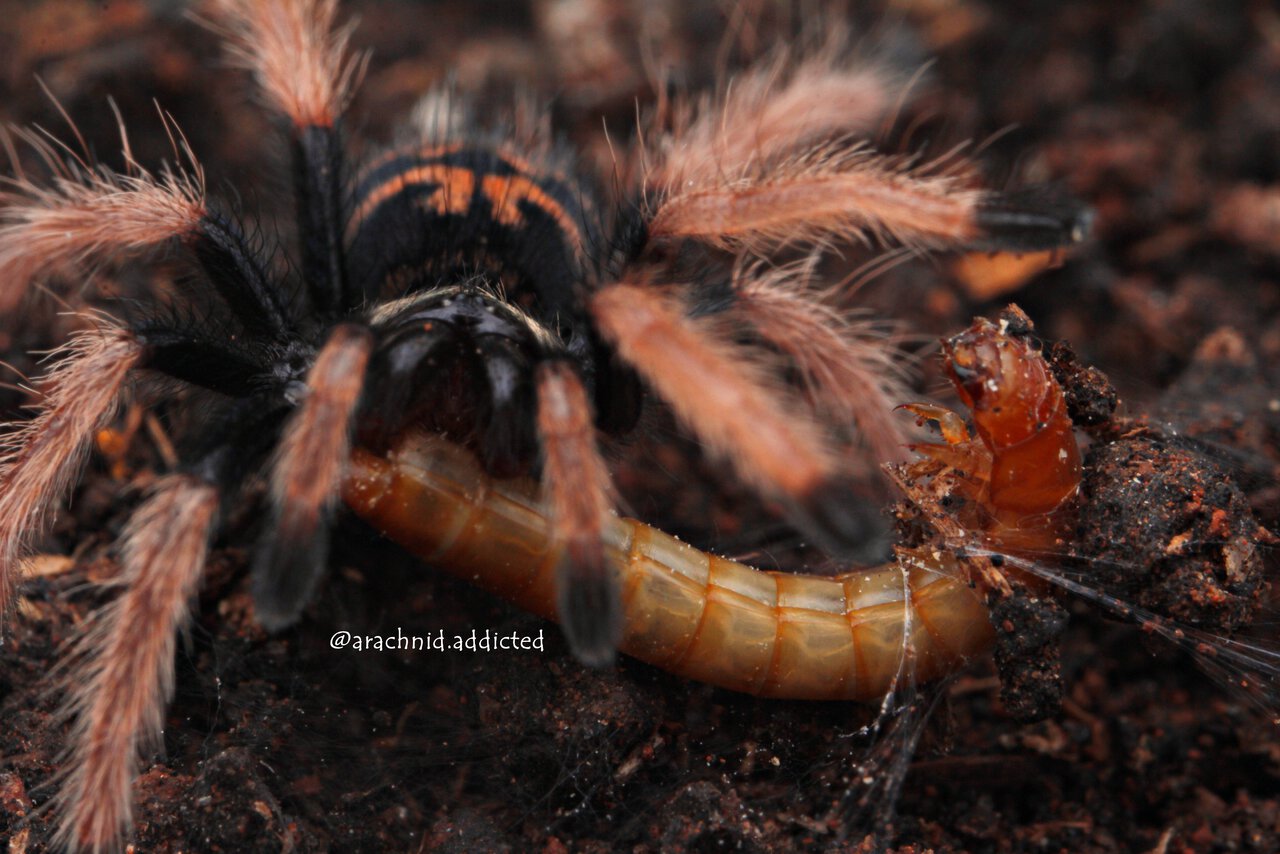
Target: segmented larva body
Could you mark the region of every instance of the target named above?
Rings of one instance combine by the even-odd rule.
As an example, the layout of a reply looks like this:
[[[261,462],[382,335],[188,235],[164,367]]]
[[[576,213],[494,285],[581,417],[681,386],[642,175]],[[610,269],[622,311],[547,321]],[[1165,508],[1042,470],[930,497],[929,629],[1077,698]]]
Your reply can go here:
[[[922,675],[933,676],[989,646],[992,632],[976,593],[946,571],[910,570],[906,580],[895,563],[830,577],[765,572],[698,550],[638,521],[615,517],[605,531],[609,558],[621,573],[625,622],[621,651],[685,677],[762,696],[808,699],[869,699],[882,695],[897,672],[904,641],[904,607],[916,614],[908,641],[916,650]],[[343,497],[356,512],[419,557],[547,619],[555,619],[554,568],[560,557],[549,545],[547,517],[531,482],[489,480],[468,452],[436,437],[413,433],[388,458],[356,451]]]
[[[959,558],[947,547],[902,548],[896,561],[831,577],[760,570],[698,550],[639,521],[614,517],[604,533],[608,555],[621,580],[625,625],[620,650],[683,677],[759,696],[811,700],[872,700],[885,696],[899,676],[905,652],[913,654],[916,679],[930,680],[989,650],[995,637],[983,600]],[[556,619],[554,572],[560,556],[551,546],[547,515],[531,481],[489,479],[469,452],[435,436],[411,431],[386,456],[355,450],[344,490],[344,500],[360,516],[420,558],[546,619]],[[1031,547],[1049,528],[1026,523],[1031,516],[1051,517],[1051,511],[1072,494],[1079,479],[1079,455],[1060,392],[1035,348],[1002,327],[983,322],[947,344],[950,370],[974,416],[980,438],[970,439],[958,418],[942,425],[949,444],[917,449],[935,460],[947,455],[974,463],[968,476],[975,498],[998,502],[965,514],[963,523],[989,547],[1008,532],[1019,548]],[[1029,468],[1019,477],[1023,488],[988,489],[991,471],[1005,471],[1013,460]],[[986,392],[977,399],[966,391],[979,375]],[[943,410],[916,408],[928,417],[948,416]],[[1020,388],[1025,383],[1051,384],[1051,390]],[[1025,498],[1027,514],[1018,514],[1016,504]],[[1053,463],[1037,466],[1030,455]]]

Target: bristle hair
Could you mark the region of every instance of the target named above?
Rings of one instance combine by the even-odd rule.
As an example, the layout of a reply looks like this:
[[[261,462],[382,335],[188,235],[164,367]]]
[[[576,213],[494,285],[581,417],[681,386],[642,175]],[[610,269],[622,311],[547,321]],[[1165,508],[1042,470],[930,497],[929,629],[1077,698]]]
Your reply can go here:
[[[332,127],[344,110],[365,65],[365,57],[348,55],[351,26],[335,27],[338,0],[280,0],[270,3],[253,0],[209,0],[208,6],[215,29],[221,29],[228,39],[228,50],[234,61],[254,74],[269,104],[289,118],[295,127]]]
[[[808,494],[835,475],[837,465],[827,441],[814,421],[794,415],[800,406],[751,356],[750,350],[722,338],[711,321],[690,318],[680,302],[652,287],[616,283],[603,289],[593,298],[592,309],[604,336],[616,346],[621,357],[641,374],[713,451],[731,460],[741,477],[771,495],[799,496]]]
[[[54,502],[79,475],[95,432],[112,418],[128,374],[140,358],[142,347],[131,334],[117,327],[107,326],[81,333],[51,355],[60,362],[42,383],[45,399],[34,419],[12,429],[0,442],[0,614],[7,613],[23,558],[33,541],[48,527]]]
[[[127,173],[118,173],[101,166],[92,166],[35,131],[19,131],[20,135],[54,173],[50,186],[40,186],[25,177],[0,180],[0,312],[16,308],[34,279],[51,273],[77,271],[90,262],[125,260],[174,238],[192,234],[206,213],[204,174],[182,142],[174,147],[190,161],[190,172],[174,167],[153,175],[131,159],[126,138]]]
[[[205,567],[208,543],[219,501],[215,487],[182,474],[162,479],[149,499],[134,514],[123,536],[121,594],[99,614],[78,644],[67,683],[69,696],[65,712],[75,717],[67,773],[54,803],[61,816],[56,842],[62,848],[93,854],[118,851],[132,820],[132,786],[140,760],[160,748],[165,708],[173,694],[175,638],[189,620],[189,606]]]
[[[969,165],[954,152],[921,166],[907,158],[876,154],[858,141],[873,135],[874,126],[892,111],[907,83],[885,63],[858,56],[849,49],[846,33],[834,33],[820,51],[800,59],[785,51],[728,81],[719,97],[677,102],[644,135],[643,157],[647,165],[643,183],[654,237],[692,237],[730,249],[764,254],[783,245],[818,245],[851,241],[893,241],[915,247],[955,245],[972,239],[980,230],[973,220],[982,195],[968,188]]]
[[[759,263],[740,264],[734,278],[736,299],[732,310],[744,319],[766,340],[786,355],[796,364],[816,406],[839,424],[854,427],[869,457],[881,464],[904,458],[903,420],[894,415],[894,407],[907,398],[907,363],[884,325],[844,313],[835,308],[814,285],[814,258],[793,264],[773,269]]]
[[[897,76],[885,64],[850,56],[843,36],[837,36],[813,56],[797,61],[790,51],[778,51],[774,57],[731,79],[719,98],[680,103],[672,110],[670,134],[656,137],[659,149],[648,183],[661,187],[711,187],[756,172],[767,170],[809,148],[854,135],[867,136],[893,105],[898,85]]]

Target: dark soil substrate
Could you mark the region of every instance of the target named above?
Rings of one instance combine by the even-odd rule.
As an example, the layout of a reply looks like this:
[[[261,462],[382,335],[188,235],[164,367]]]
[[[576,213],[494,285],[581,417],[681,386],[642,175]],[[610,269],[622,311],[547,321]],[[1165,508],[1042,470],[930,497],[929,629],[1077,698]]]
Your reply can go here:
[[[299,628],[270,638],[252,624],[244,570],[257,515],[247,507],[219,542],[189,640],[179,648],[177,697],[168,711],[164,757],[148,766],[136,791],[139,850],[249,851],[778,849],[838,847],[842,800],[869,752],[855,733],[873,714],[851,705],[765,702],[689,683],[628,660],[606,673],[585,671],[567,652],[556,629],[418,565],[348,517],[339,521],[329,582]],[[1233,471],[1264,525],[1277,523],[1280,366],[1280,15],[1267,3],[1204,4],[1187,0],[1057,3],[911,0],[857,11],[865,49],[892,52],[909,68],[935,56],[914,104],[885,135],[890,148],[942,152],[959,139],[988,140],[979,158],[995,186],[1054,182],[1096,208],[1095,239],[1014,294],[1046,337],[1071,339],[1083,362],[1101,366],[1119,387],[1126,410],[1196,434]],[[1071,623],[1062,645],[1066,695],[1060,715],[1021,727],[1003,714],[991,665],[981,662],[951,684],[922,736],[892,821],[902,851],[1280,851],[1280,743],[1273,724],[1158,640],[1070,602]],[[214,194],[239,187],[244,209],[270,217],[288,212],[277,190],[282,159],[239,74],[220,73],[214,40],[163,3],[0,2],[0,119],[58,127],[55,114],[33,81],[38,74],[106,162],[118,163],[108,94],[118,101],[143,164],[170,156],[151,99],[172,113],[206,166]],[[557,95],[554,119],[592,156],[606,156],[599,117],[622,139],[647,88],[635,31],[640,3],[593,0],[448,2],[350,3],[362,20],[354,42],[375,52],[349,125],[366,139],[385,140],[418,93],[447,75],[497,105],[516,87]],[[46,681],[58,650],[101,597],[87,583],[115,573],[110,547],[142,490],[165,466],[146,421],[120,460],[96,459],[45,550],[75,561],[42,560],[0,650],[0,830],[14,852],[47,850],[49,784],[64,737]],[[769,549],[778,523],[654,419],[649,432],[619,452],[619,482],[638,513],[691,539],[736,550]],[[762,17],[720,52],[724,3],[647,3],[655,56],[693,86],[710,80],[720,57],[758,50],[770,32],[803,25],[764,0],[744,4]],[[1006,297],[975,301],[945,260],[900,266],[865,288],[866,304],[931,336],[960,330],[973,314],[993,315]],[[327,644],[333,631],[392,633],[545,632],[545,653],[335,652]],[[5,358],[27,375],[64,321],[49,312],[6,325]],[[870,825],[891,818],[874,798],[863,817]],[[5,390],[0,399],[11,418],[24,397]],[[929,358],[921,388],[941,389]],[[586,20],[578,37],[561,25]],[[1274,647],[1276,624],[1259,627]]]

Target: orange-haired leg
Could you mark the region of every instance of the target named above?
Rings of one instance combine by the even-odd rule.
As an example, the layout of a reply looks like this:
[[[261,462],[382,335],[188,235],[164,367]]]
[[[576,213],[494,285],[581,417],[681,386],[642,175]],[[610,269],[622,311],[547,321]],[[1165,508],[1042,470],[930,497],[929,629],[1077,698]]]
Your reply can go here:
[[[264,537],[253,570],[253,592],[258,621],[271,631],[293,623],[311,596],[322,572],[328,544],[324,525],[336,499],[349,453],[351,432],[373,346],[372,336],[366,328],[350,324],[335,327],[311,368],[306,382],[306,396],[286,427],[271,477],[273,509],[272,525]]]
[[[0,196],[0,312],[9,313],[20,303],[33,279],[53,273],[71,271],[86,262],[134,257],[167,241],[195,233],[206,214],[203,177],[197,165],[193,174],[170,172],[157,179],[134,165],[133,174],[121,175],[80,163],[73,167],[61,159],[50,142],[27,131],[22,135],[57,174],[52,186],[41,187],[23,178],[12,180]]]
[[[697,116],[674,130],[671,149],[646,179],[653,186],[677,187],[710,186],[726,180],[731,182],[752,171],[774,167],[816,145],[857,134],[866,135],[893,108],[900,77],[884,63],[849,57],[842,33],[835,36],[824,50],[798,62],[785,51],[762,65],[735,77],[717,104],[701,110]]]
[[[349,288],[342,239],[346,218],[343,201],[344,159],[337,124],[363,66],[362,59],[348,55],[349,28],[335,27],[337,0],[213,0],[215,14],[230,30],[232,56],[243,66],[253,72],[269,104],[291,122],[296,201],[301,245],[302,273],[314,306],[320,313],[335,316],[356,305],[360,297]]]
[[[269,104],[299,128],[311,126],[332,126],[343,111],[363,63],[348,56],[349,28],[335,28],[338,0],[212,0],[211,6],[218,24],[225,24],[231,41],[229,48],[235,60],[254,74]]]
[[[160,747],[165,706],[173,694],[175,638],[189,620],[188,606],[197,589],[206,561],[208,542],[218,508],[216,487],[189,476],[175,475],[160,482],[151,498],[136,511],[124,535],[122,593],[79,644],[78,652],[84,661],[71,676],[69,711],[75,714],[69,772],[55,802],[62,816],[56,841],[64,849],[94,853],[118,851],[131,822],[132,785],[139,757]]]
[[[862,521],[848,504],[848,481],[819,427],[809,417],[794,417],[805,406],[771,384],[767,372],[750,361],[749,352],[718,337],[705,323],[688,317],[679,302],[653,288],[627,284],[606,286],[593,297],[592,309],[603,335],[614,344],[623,360],[632,365],[712,451],[730,459],[741,476],[766,494],[785,501],[798,523],[830,549],[843,552],[860,545],[866,534]]]
[[[212,283],[247,329],[278,338],[289,338],[291,323],[285,301],[268,279],[262,264],[235,221],[210,208],[206,201],[203,172],[189,150],[180,151],[191,162],[191,173],[168,169],[158,179],[131,159],[127,138],[121,130],[130,172],[122,175],[81,160],[72,163],[60,155],[54,144],[32,132],[22,132],[25,139],[56,175],[51,185],[43,188],[22,177],[11,182],[0,199],[0,312],[17,306],[32,280],[43,275],[71,272],[92,262],[128,260],[171,240],[179,240],[209,276]]]
[[[766,340],[796,363],[817,406],[843,425],[854,425],[871,458],[878,464],[902,458],[905,440],[900,420],[893,416],[893,407],[906,396],[905,369],[899,352],[880,327],[843,316],[806,285],[806,276],[788,268],[766,272],[754,267],[739,274],[735,283],[735,300],[730,311],[745,320]]]
[[[875,154],[849,136],[866,133],[877,119],[892,110],[895,76],[884,64],[849,62],[841,33],[834,35],[825,50],[797,64],[785,57],[740,75],[716,102],[675,110],[644,180],[648,198],[656,199],[649,231],[654,238],[686,237],[758,254],[781,245],[824,244],[837,241],[891,239],[911,247],[958,246],[1016,250],[1052,249],[1080,242],[1089,228],[1089,215],[1081,206],[1035,190],[1009,195],[972,189],[974,169],[954,154],[917,167],[906,158]]]
[[[565,551],[556,571],[557,612],[571,647],[580,660],[598,667],[612,662],[622,630],[620,594],[617,580],[605,559],[602,533],[614,505],[611,479],[596,441],[592,409],[582,382],[568,362],[546,362],[538,368],[536,380],[538,400],[537,425],[543,451],[543,487],[551,513],[552,541]]]
[[[780,245],[815,244],[854,240],[891,240],[914,247],[987,247],[1028,251],[1076,244],[1088,234],[1089,215],[1076,204],[1030,193],[1008,196],[969,188],[952,176],[920,176],[885,157],[856,151],[822,158],[814,156],[767,173],[748,176],[737,182],[673,188],[655,209],[649,231],[652,238],[694,238],[720,246],[762,253]]]
[[[111,328],[83,333],[64,348],[65,359],[47,378],[44,405],[36,417],[4,438],[5,453],[0,461],[0,614],[7,613],[25,550],[46,528],[52,502],[63,494],[82,466],[95,432],[106,424],[115,409],[128,373],[141,360],[142,346],[124,330]]]

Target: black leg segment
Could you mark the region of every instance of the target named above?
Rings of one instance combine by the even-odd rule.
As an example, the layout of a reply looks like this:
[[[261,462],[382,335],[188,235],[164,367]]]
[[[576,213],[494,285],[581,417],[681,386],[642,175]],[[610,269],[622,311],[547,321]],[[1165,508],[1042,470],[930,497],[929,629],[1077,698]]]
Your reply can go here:
[[[248,332],[276,340],[290,338],[294,327],[277,286],[269,279],[261,262],[253,251],[240,228],[229,217],[210,211],[201,222],[199,230],[190,238],[191,248],[202,268],[236,317]]]
[[[294,180],[303,278],[314,310],[323,317],[333,317],[355,308],[359,298],[348,290],[343,243],[343,231],[346,219],[343,201],[343,158],[340,134],[335,127],[310,126],[299,129],[293,143]]]

